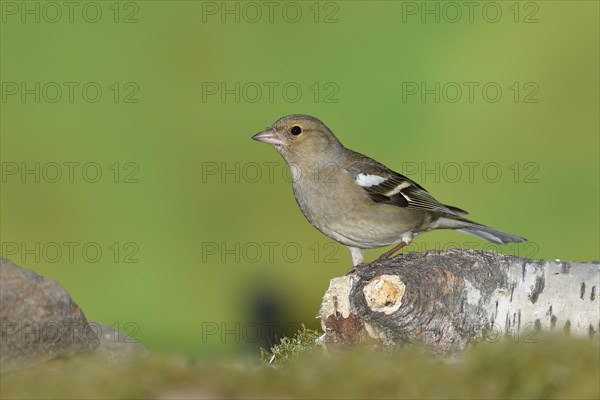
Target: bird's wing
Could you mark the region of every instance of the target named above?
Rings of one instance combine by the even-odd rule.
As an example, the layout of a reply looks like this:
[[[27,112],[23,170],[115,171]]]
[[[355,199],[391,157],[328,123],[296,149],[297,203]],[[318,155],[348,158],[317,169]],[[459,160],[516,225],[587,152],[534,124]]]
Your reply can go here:
[[[390,204],[400,207],[425,211],[439,212],[457,216],[467,214],[467,212],[456,207],[445,205],[439,202],[417,183],[406,177],[365,156],[360,155],[356,152],[357,159],[347,165],[345,169],[353,179],[355,183],[363,189],[374,202]]]

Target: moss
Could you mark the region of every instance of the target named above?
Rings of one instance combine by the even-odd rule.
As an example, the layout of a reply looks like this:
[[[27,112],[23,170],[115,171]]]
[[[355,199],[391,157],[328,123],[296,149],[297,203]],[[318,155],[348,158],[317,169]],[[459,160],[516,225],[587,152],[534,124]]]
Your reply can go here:
[[[416,346],[401,349],[390,354],[383,354],[358,348],[326,354],[319,350],[311,351],[315,331],[304,330],[293,338],[283,341],[266,354],[275,355],[280,367],[273,368],[262,363],[247,365],[242,363],[198,361],[177,357],[155,355],[135,363],[118,365],[102,364],[94,357],[80,356],[48,363],[35,368],[3,375],[0,396],[4,398],[261,398],[431,398],[595,398],[600,396],[599,382],[600,364],[599,346],[587,340],[552,336],[540,337],[538,343],[516,343],[508,339],[493,343],[484,343],[450,359],[426,353]]]
[[[301,355],[313,351],[317,346],[316,341],[319,337],[319,333],[316,330],[308,329],[302,324],[302,329],[297,332],[292,338],[283,337],[279,343],[272,347],[271,347],[269,352],[263,348],[260,349],[260,357],[261,361],[270,364],[279,364],[296,359]]]

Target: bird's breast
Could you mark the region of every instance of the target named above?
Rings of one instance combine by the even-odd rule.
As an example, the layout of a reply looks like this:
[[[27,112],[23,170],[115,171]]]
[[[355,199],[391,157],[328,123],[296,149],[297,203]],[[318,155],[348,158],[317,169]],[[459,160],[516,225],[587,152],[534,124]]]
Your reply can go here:
[[[375,203],[368,196],[352,179],[345,171],[324,170],[312,175],[293,173],[293,189],[296,200],[303,214],[309,222],[327,236],[345,245],[363,248],[373,248],[399,242],[401,237],[404,233],[413,231],[420,222],[414,219],[414,214],[395,206]]]

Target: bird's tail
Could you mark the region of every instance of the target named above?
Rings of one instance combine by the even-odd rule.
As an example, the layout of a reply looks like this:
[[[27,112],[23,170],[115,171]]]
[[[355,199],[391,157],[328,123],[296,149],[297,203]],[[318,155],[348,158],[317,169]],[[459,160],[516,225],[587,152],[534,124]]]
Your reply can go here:
[[[480,237],[494,243],[505,244],[512,242],[522,242],[527,240],[525,238],[498,230],[494,228],[488,227],[460,217],[441,217],[437,222],[440,228],[445,228],[454,229],[464,233]]]

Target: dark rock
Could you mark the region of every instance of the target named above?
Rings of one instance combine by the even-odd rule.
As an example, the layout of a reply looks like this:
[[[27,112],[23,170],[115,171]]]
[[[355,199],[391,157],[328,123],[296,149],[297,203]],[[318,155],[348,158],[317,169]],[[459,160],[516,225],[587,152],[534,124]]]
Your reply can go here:
[[[77,352],[88,351],[98,348],[102,340],[87,320],[83,312],[59,283],[45,279],[33,271],[24,269],[3,258],[0,258],[0,372],[28,367],[59,356],[68,356]]]

